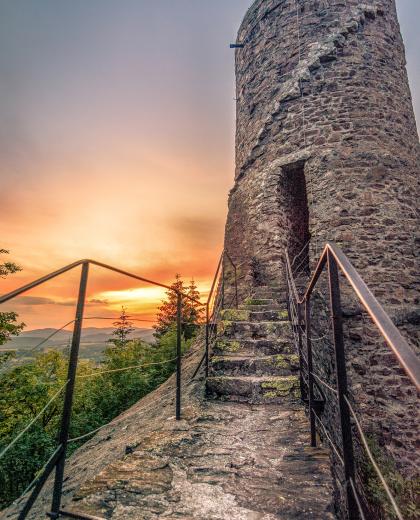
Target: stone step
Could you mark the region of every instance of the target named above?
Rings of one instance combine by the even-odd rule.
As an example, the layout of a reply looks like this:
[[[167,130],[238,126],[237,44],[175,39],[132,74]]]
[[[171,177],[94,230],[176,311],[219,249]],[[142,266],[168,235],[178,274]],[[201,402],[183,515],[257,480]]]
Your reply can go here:
[[[287,312],[287,307],[286,303],[282,304],[281,304],[271,303],[273,304],[263,305],[249,305],[245,304],[239,305],[239,310],[256,311],[256,312],[267,311],[265,310],[272,311],[277,311],[283,313]]]
[[[285,287],[272,287],[264,286],[262,287],[257,287],[253,289],[252,293],[254,298],[269,298],[280,299],[285,301],[287,295]]]
[[[287,311],[283,310],[261,309],[256,305],[256,310],[244,309],[223,309],[220,313],[220,319],[223,321],[251,321],[255,322],[268,321],[281,321],[288,320],[288,316]]]
[[[299,384],[299,376],[289,375],[287,376],[267,376],[263,377],[251,376],[213,376],[208,378],[206,384],[206,391],[208,396],[214,398],[228,401],[245,402],[256,404],[263,403],[281,403],[294,401],[298,400],[300,395]]]
[[[238,355],[227,356],[213,356],[210,363],[210,372],[212,376],[233,375],[254,375],[258,376],[269,375],[290,375],[299,370],[299,359],[297,355],[293,354],[282,354],[260,357]]]
[[[213,355],[224,356],[236,355],[260,357],[268,355],[289,354],[294,354],[295,352],[294,345],[290,340],[281,338],[271,339],[244,339],[240,340],[232,339],[226,339],[218,338],[212,350]]]
[[[270,321],[285,321],[289,320],[287,310],[277,311],[279,310],[263,310],[261,311],[250,311],[249,316],[249,321],[255,321],[259,322]]]
[[[249,321],[221,321],[217,326],[217,334],[218,338],[229,339],[236,339],[240,340],[247,339],[269,339],[274,340],[280,337],[286,339],[291,339],[292,335],[290,324],[288,321],[261,321],[257,322]]]
[[[248,297],[250,298],[246,298],[241,306],[242,307],[248,308],[250,306],[254,307],[255,306],[270,306],[270,307],[282,305],[282,303],[279,303],[276,299],[270,298],[260,298]]]

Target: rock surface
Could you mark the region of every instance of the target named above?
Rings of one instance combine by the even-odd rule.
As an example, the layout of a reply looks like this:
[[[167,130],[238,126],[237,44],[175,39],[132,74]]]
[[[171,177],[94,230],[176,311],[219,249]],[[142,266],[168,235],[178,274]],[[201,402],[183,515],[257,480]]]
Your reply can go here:
[[[332,486],[327,453],[321,448],[309,448],[308,422],[302,406],[298,403],[253,405],[246,403],[223,402],[206,399],[204,395],[204,380],[190,381],[202,353],[203,344],[198,342],[184,358],[182,421],[176,421],[174,417],[174,377],[105,427],[71,457],[66,466],[63,500],[63,508],[75,512],[82,512],[106,519],[153,520],[157,518],[214,520],[332,519]],[[45,517],[51,498],[51,482],[48,482],[29,517],[38,520]],[[5,512],[4,518],[16,519],[20,504]]]

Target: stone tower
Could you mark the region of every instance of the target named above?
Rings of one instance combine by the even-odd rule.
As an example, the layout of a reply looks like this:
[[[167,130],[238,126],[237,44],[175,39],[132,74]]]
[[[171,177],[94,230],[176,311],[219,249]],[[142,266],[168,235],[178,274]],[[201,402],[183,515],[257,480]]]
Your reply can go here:
[[[417,208],[419,194],[420,148],[405,65],[405,53],[397,17],[395,0],[256,0],[248,11],[238,32],[236,56],[237,102],[236,161],[235,183],[230,195],[224,247],[237,266],[241,299],[252,293],[256,265],[265,286],[284,282],[284,252],[286,247],[292,260],[297,254],[300,271],[307,274],[318,258],[326,241],[334,241],[341,247],[394,321],[413,344],[418,343],[419,303],[419,270],[416,255],[419,241]],[[415,396],[386,345],[378,339],[367,340],[372,328],[368,319],[356,309],[346,326],[350,389],[359,410],[363,409],[377,435],[406,476],[418,472],[408,454],[415,451],[413,432],[417,427]]]
[[[283,278],[283,253],[286,246],[292,258],[308,245],[308,258],[299,258],[301,265],[315,261],[325,241],[332,240],[339,244],[360,272],[377,297],[389,308],[397,305],[401,321],[418,301],[418,270],[415,266],[416,231],[416,212],[420,149],[405,65],[405,55],[394,0],[257,0],[249,9],[239,30],[237,40],[244,47],[236,49],[237,112],[235,184],[230,194],[225,247],[239,267],[243,291],[250,279],[250,259],[254,257],[265,271],[267,283]]]

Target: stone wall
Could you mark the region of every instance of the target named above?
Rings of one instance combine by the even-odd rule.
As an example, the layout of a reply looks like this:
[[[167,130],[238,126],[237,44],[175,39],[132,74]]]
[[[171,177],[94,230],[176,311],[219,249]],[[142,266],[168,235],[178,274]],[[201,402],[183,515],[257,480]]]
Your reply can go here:
[[[263,260],[271,276],[281,278],[283,248],[289,244],[281,220],[287,220],[282,203],[284,168],[303,160],[308,192],[312,258],[326,240],[333,240],[341,245],[379,297],[392,304],[417,302],[415,256],[416,204],[420,150],[405,67],[404,51],[393,0],[364,3],[354,0],[266,0],[255,2],[246,15],[237,38],[245,47],[236,51],[237,99],[236,178],[229,200],[229,213],[226,229],[226,248],[238,264],[246,265],[250,257],[255,256]]]
[[[406,337],[418,347],[419,298],[418,231],[417,201],[419,194],[420,148],[405,65],[405,56],[394,0],[359,1],[354,0],[257,0],[248,11],[239,30],[237,41],[245,46],[236,50],[237,103],[236,158],[235,183],[229,198],[229,212],[226,227],[225,248],[239,267],[241,297],[252,291],[250,259],[256,258],[265,269],[265,283],[279,284],[284,280],[283,255],[286,247],[294,254],[309,236],[309,262],[313,267],[325,241],[332,240],[341,247]],[[363,412],[365,428],[375,434],[405,476],[416,475],[411,454],[416,448],[417,420],[413,388],[396,363],[395,359],[355,300],[344,290],[346,343],[351,391],[358,410]],[[326,373],[331,372],[329,349],[320,343],[318,361]],[[301,183],[303,169],[307,189],[291,189],[291,182]],[[298,218],[309,223],[307,230],[295,224]]]

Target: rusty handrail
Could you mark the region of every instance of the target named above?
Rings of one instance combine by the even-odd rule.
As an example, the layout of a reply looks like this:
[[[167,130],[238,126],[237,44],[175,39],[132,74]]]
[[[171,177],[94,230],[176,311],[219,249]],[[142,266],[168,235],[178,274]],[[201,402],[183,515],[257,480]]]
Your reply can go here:
[[[285,266],[288,312],[299,356],[302,399],[308,404],[311,436],[311,446],[317,446],[316,423],[320,426],[332,448],[343,465],[348,516],[350,520],[365,518],[355,481],[356,467],[354,453],[352,420],[356,427],[363,447],[379,479],[397,518],[403,520],[402,514],[389,486],[376,462],[360,423],[349,399],[343,319],[339,273],[341,272],[350,285],[382,336],[394,354],[405,373],[418,389],[420,388],[420,362],[412,349],[368,287],[360,275],[340,248],[332,242],[327,242],[312,276],[303,295],[300,297],[294,279],[292,267],[287,250],[285,250]],[[312,342],[321,338],[312,338],[311,325],[311,296],[324,268],[326,268],[329,288],[330,324],[332,331],[332,342],[335,359],[335,375],[336,389],[314,373]],[[314,387],[318,382],[334,393],[338,402],[339,432],[341,439],[341,449],[334,443],[320,417],[314,393]],[[306,355],[303,354],[303,337],[305,337]],[[326,399],[321,391],[323,399],[319,402],[324,406]]]
[[[52,518],[58,518],[64,516],[89,519],[93,517],[79,513],[73,513],[61,510],[62,489],[64,478],[64,470],[67,445],[69,441],[69,432],[75,383],[79,354],[79,350],[87,288],[89,266],[94,265],[143,282],[164,288],[176,294],[177,298],[176,329],[176,378],[175,401],[175,417],[178,421],[181,417],[181,357],[182,300],[187,299],[202,306],[207,305],[175,288],[137,275],[110,265],[90,259],[85,259],[76,261],[18,288],[0,297],[0,305],[46,282],[77,267],[81,266],[81,275],[77,303],[76,316],[73,321],[74,327],[69,359],[67,380],[59,436],[59,449],[43,469],[35,481],[33,489],[23,508],[19,513],[18,520],[25,520],[49,475],[55,469],[55,476],[51,512],[47,514]]]
[[[91,264],[143,282],[170,290],[180,294],[181,296],[202,306],[205,306],[206,304],[170,286],[140,276],[135,274],[98,261],[90,259],[83,259],[74,262],[42,277],[1,296],[0,297],[0,304],[4,303],[56,277],[84,264]]]
[[[191,379],[193,381],[204,362],[205,372],[205,377],[208,377],[209,369],[209,355],[211,339],[211,335],[214,331],[214,326],[218,318],[219,311],[224,308],[225,275],[224,262],[226,257],[234,269],[235,304],[237,309],[239,304],[238,297],[238,291],[237,268],[231,257],[227,251],[223,250],[219,259],[209,294],[207,299],[206,308],[205,342],[205,351],[196,368]],[[213,307],[210,312],[211,303],[215,290],[220,291],[216,293]]]
[[[334,257],[342,273],[348,281],[364,307],[377,327],[409,378],[416,386],[420,391],[420,362],[413,350],[394,324],[391,319],[342,250],[335,244],[331,242],[327,242],[305,292],[301,298],[297,297],[297,303],[302,304],[309,299],[320,276],[327,262],[328,252]],[[290,261],[287,250],[285,256],[288,269],[291,275]],[[297,296],[298,294],[292,275],[291,278],[293,291]]]

